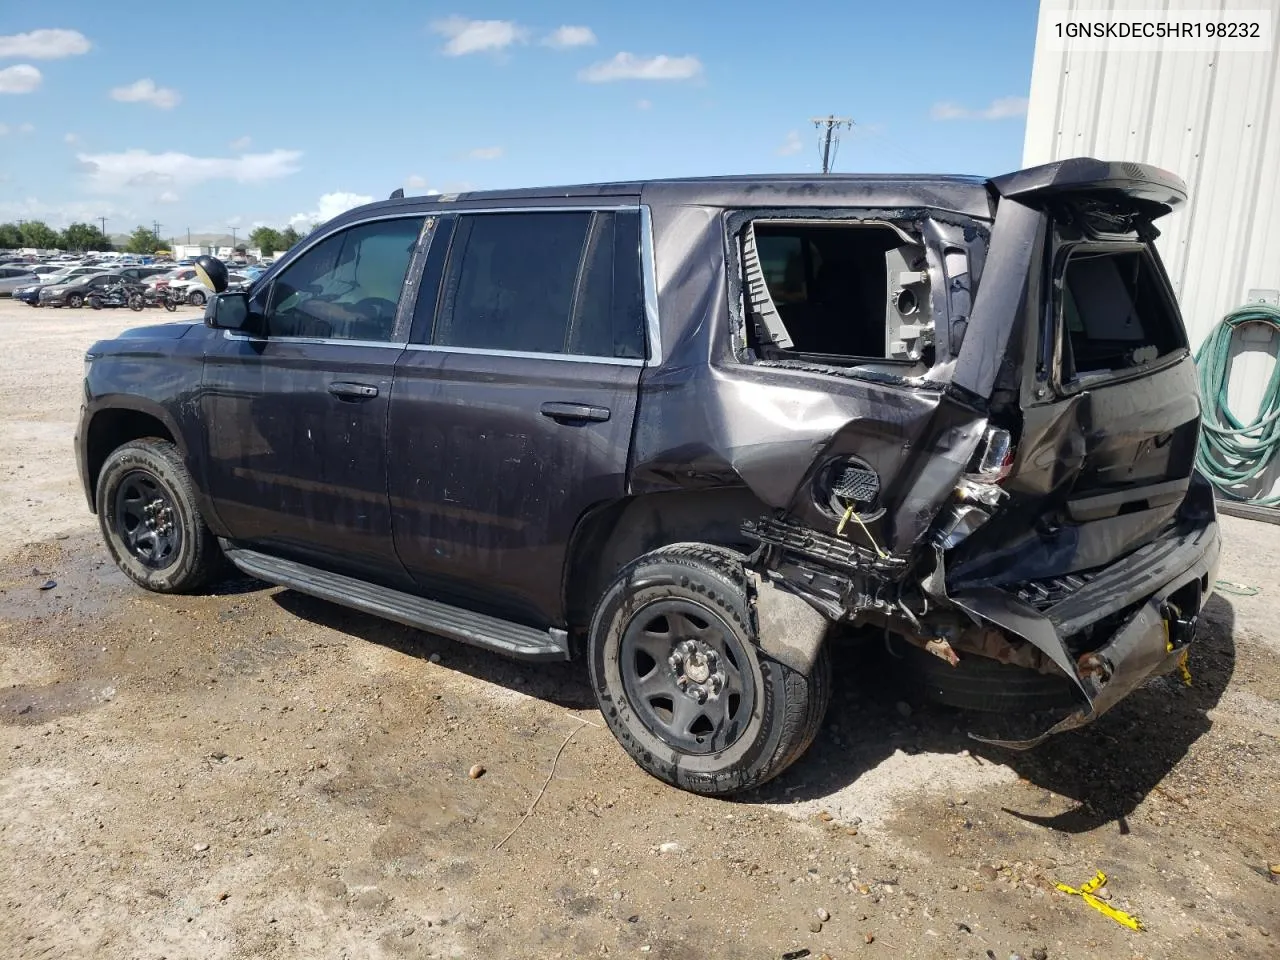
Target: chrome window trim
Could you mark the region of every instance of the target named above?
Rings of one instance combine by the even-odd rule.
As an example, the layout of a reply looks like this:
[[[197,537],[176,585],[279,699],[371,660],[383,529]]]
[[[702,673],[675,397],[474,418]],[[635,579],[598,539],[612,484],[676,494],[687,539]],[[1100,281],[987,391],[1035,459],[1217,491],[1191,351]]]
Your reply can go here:
[[[646,328],[649,341],[649,354],[647,365],[656,366],[660,365],[662,358],[660,320],[658,304],[654,243],[651,208],[647,203],[639,206],[641,221],[641,245],[640,254],[646,323]]]
[[[353,339],[297,337],[284,336],[258,337],[236,333],[230,330],[224,330],[223,335],[226,340],[253,342],[267,344],[276,342],[294,344],[339,345],[362,347],[374,347],[395,348],[403,351],[407,344],[405,340],[383,341],[357,340]]]
[[[452,353],[466,355],[507,357],[525,359],[554,360],[583,363],[593,363],[623,366],[645,366],[646,360],[639,358],[615,357],[575,354],[536,352],[483,348],[475,348],[411,343],[406,346],[406,350],[421,352]]]

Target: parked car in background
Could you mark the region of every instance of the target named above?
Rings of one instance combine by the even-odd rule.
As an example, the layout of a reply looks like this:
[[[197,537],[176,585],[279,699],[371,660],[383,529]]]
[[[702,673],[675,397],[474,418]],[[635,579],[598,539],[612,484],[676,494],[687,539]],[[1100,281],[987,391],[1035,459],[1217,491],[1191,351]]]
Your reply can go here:
[[[39,295],[41,290],[45,287],[72,283],[81,278],[94,275],[102,272],[102,268],[84,267],[77,266],[65,269],[53,274],[48,274],[38,279],[35,283],[15,289],[13,294],[14,298],[34,307],[41,306]]]
[[[96,292],[102,292],[128,278],[115,271],[95,273],[87,277],[75,278],[65,283],[55,285],[43,286],[39,292],[39,306],[44,307],[57,307],[64,306],[75,308],[83,306],[89,296]]]
[[[172,291],[183,293],[187,302],[196,306],[203,306],[214,291],[204,283],[199,277],[195,276],[191,278],[170,281],[169,286]],[[230,272],[228,276],[228,290],[246,290],[252,283],[252,279],[238,272]]]
[[[0,296],[11,296],[17,288],[29,285],[34,282],[38,282],[38,276],[29,268],[22,266],[0,266]]]

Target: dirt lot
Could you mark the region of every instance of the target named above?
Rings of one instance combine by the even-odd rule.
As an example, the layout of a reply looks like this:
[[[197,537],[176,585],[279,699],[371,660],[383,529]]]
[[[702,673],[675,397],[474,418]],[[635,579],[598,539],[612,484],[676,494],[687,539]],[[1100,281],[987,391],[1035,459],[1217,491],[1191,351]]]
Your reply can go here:
[[[1224,579],[1260,588],[1256,596],[1220,595],[1209,606],[1187,689],[1174,678],[1152,682],[1095,725],[1018,756],[966,740],[971,718],[935,707],[909,707],[879,681],[869,652],[840,652],[838,692],[823,732],[808,757],[763,792],[730,803],[685,795],[642,775],[602,726],[578,666],[533,669],[276,588],[234,580],[207,597],[165,598],[138,591],[109,565],[75,480],[71,446],[85,346],[140,318],[120,311],[37,311],[0,300],[6,357],[0,362],[0,933],[0,957],[778,957],[804,949],[833,957],[1032,958],[1276,957],[1280,952],[1280,887],[1267,873],[1280,854],[1280,529],[1226,518]],[[1055,880],[1075,885],[1105,871],[1111,905],[1140,916],[1147,929],[1133,932],[1052,887]],[[564,749],[533,815],[521,821]]]

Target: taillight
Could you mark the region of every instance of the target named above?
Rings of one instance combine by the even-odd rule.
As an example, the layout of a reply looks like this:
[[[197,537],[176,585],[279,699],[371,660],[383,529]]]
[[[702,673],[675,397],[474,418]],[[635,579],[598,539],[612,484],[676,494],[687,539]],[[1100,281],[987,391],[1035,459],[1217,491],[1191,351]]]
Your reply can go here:
[[[996,427],[988,427],[971,463],[971,469],[965,473],[965,478],[976,483],[998,484],[1007,478],[1012,469],[1015,457],[1012,434],[1007,430]]]

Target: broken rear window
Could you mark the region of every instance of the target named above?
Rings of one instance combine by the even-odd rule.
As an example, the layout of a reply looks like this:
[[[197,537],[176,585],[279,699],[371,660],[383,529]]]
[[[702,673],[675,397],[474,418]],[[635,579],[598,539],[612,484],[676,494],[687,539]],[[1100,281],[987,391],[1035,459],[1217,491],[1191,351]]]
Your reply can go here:
[[[901,360],[915,364],[927,352],[932,334],[925,248],[907,239],[899,229],[884,223],[757,220],[746,227],[741,238],[750,344],[763,358],[808,360],[843,365],[863,361]]]
[[[1062,380],[1069,381],[1083,375],[1111,372],[1141,366],[1186,346],[1179,318],[1163,288],[1162,280],[1148,254],[1141,247],[1110,250],[1089,247],[1073,250],[1064,269],[1061,300],[1062,358]]]

